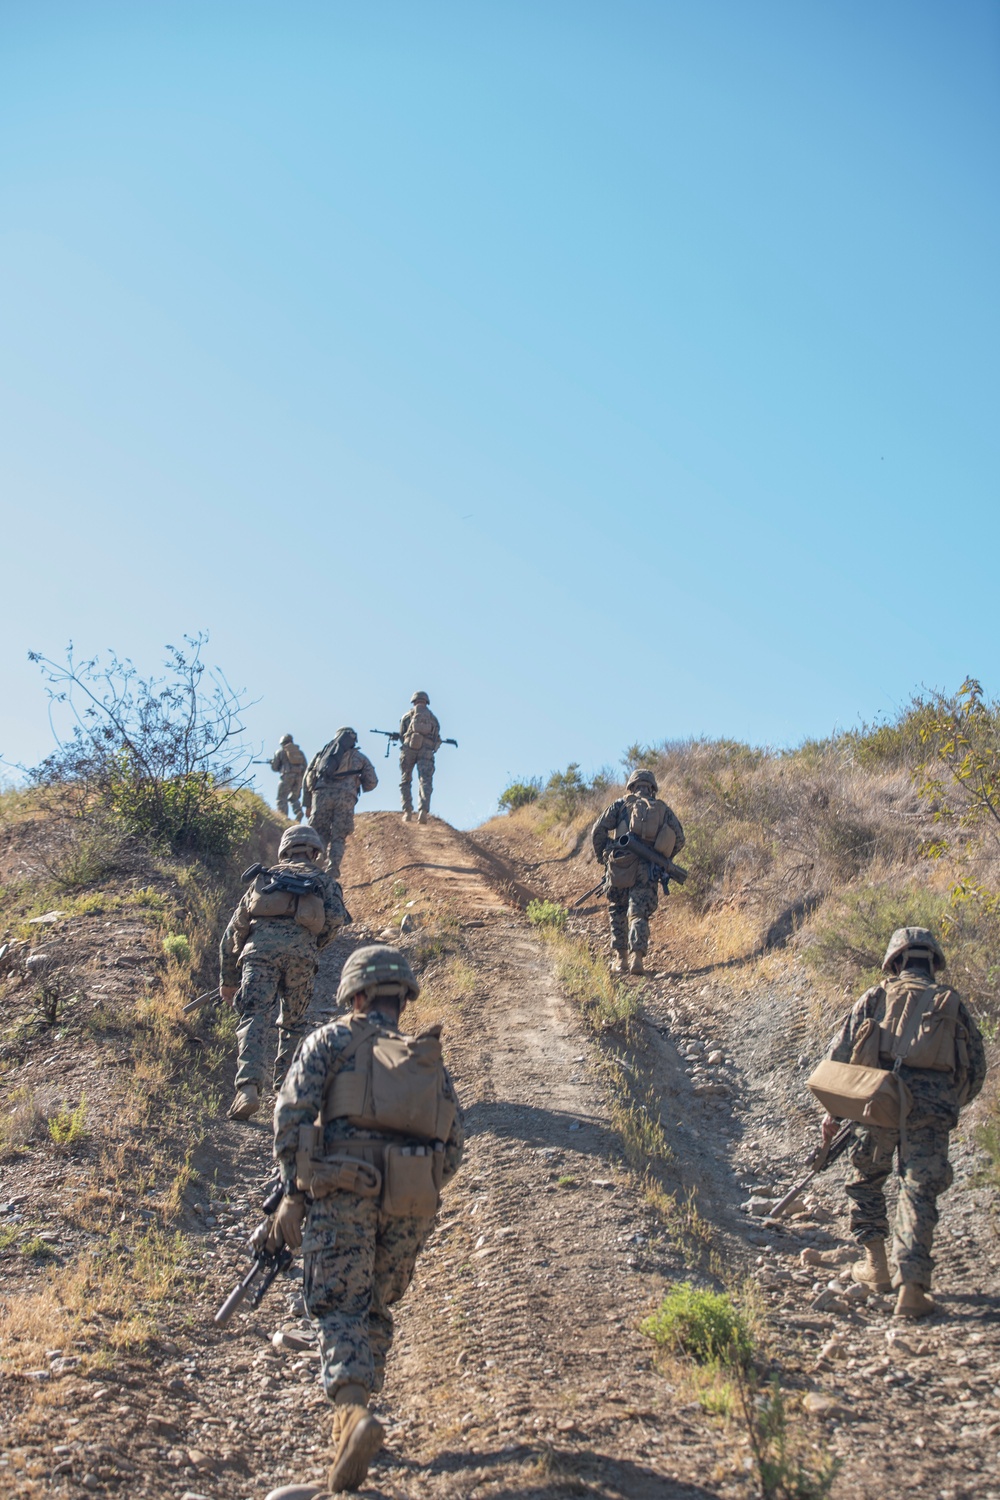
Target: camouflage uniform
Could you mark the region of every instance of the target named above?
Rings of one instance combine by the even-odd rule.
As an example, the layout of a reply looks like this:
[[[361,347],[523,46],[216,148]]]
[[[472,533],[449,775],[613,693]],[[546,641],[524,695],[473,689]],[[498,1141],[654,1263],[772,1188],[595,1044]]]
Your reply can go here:
[[[282,740],[271,762],[271,768],[280,773],[276,802],[278,811],[285,817],[289,817],[289,800],[296,820],[302,817],[302,808],[300,796],[307,764],[305,755],[293,740],[287,737]]]
[[[649,920],[658,907],[659,877],[654,875],[648,862],[634,855],[625,855],[616,858],[616,869],[625,872],[617,877],[629,883],[612,885],[610,867],[604,888],[609,904],[609,918],[613,949],[620,954],[628,952],[643,956],[649,947]],[[592,846],[598,860],[604,861],[610,842],[619,826],[628,824],[630,812],[638,799],[628,793],[608,807],[592,827]],[[680,823],[673,811],[660,798],[651,804],[657,810],[659,825],[668,827],[674,832],[675,840],[671,858],[684,847],[685,836]]]
[[[850,1227],[859,1245],[889,1238],[889,1227],[884,1186],[892,1170],[894,1156],[898,1156],[899,1194],[891,1249],[897,1268],[893,1284],[912,1283],[929,1290],[933,1272],[932,1243],[938,1218],[937,1197],[949,1188],[954,1177],[948,1156],[950,1131],[957,1126],[961,1106],[981,1091],[987,1070],[982,1035],[963,1002],[958,1009],[958,1033],[968,1053],[968,1069],[964,1079],[947,1072],[901,1066],[899,1073],[913,1100],[905,1125],[905,1140],[896,1129],[856,1127],[856,1138],[849,1151],[850,1170],[845,1189],[851,1201]],[[869,989],[856,1003],[825,1054],[835,1062],[852,1062],[864,1022],[879,1024],[885,1015],[886,993],[896,981],[890,979]]]
[[[253,894],[250,890],[243,896],[226,929],[220,945],[221,986],[239,986],[236,1004],[239,1013],[236,1087],[262,1084],[269,1018],[276,997],[280,1000],[277,1019],[278,1043],[273,1075],[274,1087],[279,1088],[300,1038],[306,1033],[306,1017],[312,997],[318,951],[326,946],[345,922],[346,913],[339,884],[308,860],[280,860],[275,869],[312,878],[321,882],[326,924],[316,936],[290,918],[250,918],[248,908]]]
[[[426,704],[417,703],[400,720],[401,747],[400,752],[400,788],[403,812],[413,813],[412,788],[412,774],[415,766],[418,774],[418,810],[425,815],[429,812],[432,791],[436,752],[441,743],[439,721]],[[414,738],[414,721],[418,713],[428,716],[433,722],[433,734],[429,736],[420,736],[421,742],[418,746],[408,742]]]
[[[339,877],[347,838],[354,830],[355,809],[360,793],[373,791],[379,782],[371,760],[356,748],[349,748],[336,761],[335,769],[339,773],[356,771],[356,775],[342,775],[325,782],[315,774],[321,752],[311,763],[306,776],[305,803],[311,824],[321,836],[326,847],[329,870],[335,880]]]
[[[434,1224],[433,1218],[390,1217],[381,1212],[378,1200],[339,1190],[310,1204],[303,1234],[304,1294],[307,1308],[319,1331],[324,1388],[332,1400],[339,1387],[354,1383],[369,1391],[380,1391],[393,1331],[392,1306],[402,1298],[412,1279],[416,1259]],[[353,1072],[354,1058],[341,1065],[337,1060],[352,1039],[349,1024],[339,1020],[317,1029],[303,1044],[289,1072],[275,1107],[275,1156],[287,1188],[294,1188],[299,1125],[311,1125],[320,1114],[329,1079],[341,1067]],[[323,1125],[323,1154],[342,1149],[345,1140],[379,1142],[385,1138],[372,1131],[360,1130],[339,1117]],[[443,1183],[447,1183],[460,1165],[464,1142],[464,1123],[449,1077],[445,1085],[456,1105],[456,1117],[443,1154]],[[373,1006],[366,1019],[392,1030],[397,1026]]]

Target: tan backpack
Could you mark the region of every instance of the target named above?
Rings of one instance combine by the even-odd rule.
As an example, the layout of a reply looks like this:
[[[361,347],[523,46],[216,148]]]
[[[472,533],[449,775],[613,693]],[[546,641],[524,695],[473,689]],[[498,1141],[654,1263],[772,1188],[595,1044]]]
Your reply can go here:
[[[615,838],[627,833],[639,838],[667,858],[672,856],[676,843],[676,835],[666,816],[666,806],[660,801],[629,793],[622,799],[620,816],[614,831]],[[641,856],[627,849],[612,851],[609,863],[609,880],[613,888],[627,888],[635,883]]]
[[[438,726],[435,716],[425,707],[419,705],[413,710],[405,740],[408,747],[418,750],[428,747],[434,752],[439,747]]]
[[[299,875],[279,868],[265,869],[256,875],[248,900],[248,914],[253,919],[293,919],[296,924],[314,935],[320,934],[325,924],[326,916],[320,881],[307,875]]]

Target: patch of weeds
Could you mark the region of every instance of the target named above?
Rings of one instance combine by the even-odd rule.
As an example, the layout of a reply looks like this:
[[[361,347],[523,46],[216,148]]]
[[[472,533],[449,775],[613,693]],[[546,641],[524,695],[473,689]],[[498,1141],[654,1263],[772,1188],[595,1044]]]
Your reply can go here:
[[[50,1138],[57,1147],[67,1150],[87,1139],[89,1133],[86,1123],[86,1096],[82,1094],[76,1109],[70,1110],[63,1104],[57,1114],[48,1118],[47,1125]]]
[[[641,1331],[659,1345],[670,1347],[703,1364],[722,1361],[745,1369],[753,1356],[753,1340],[746,1320],[728,1293],[697,1289],[688,1281],[673,1287],[664,1299],[659,1309],[641,1322]]]
[[[618,1063],[609,1060],[605,1065],[605,1074],[608,1086],[611,1121],[621,1139],[627,1160],[634,1169],[644,1174],[654,1167],[668,1165],[674,1158],[659,1116],[659,1096],[650,1088],[643,1097],[638,1095],[626,1069]]]
[[[28,1258],[40,1262],[55,1258],[55,1252],[49,1244],[37,1236],[33,1236],[22,1244],[21,1253]]]
[[[548,900],[532,899],[527,906],[526,913],[527,919],[532,925],[557,931],[561,931],[565,929],[568,914],[566,908],[558,903]]]
[[[513,782],[502,792],[498,800],[498,811],[511,812],[535,802],[538,798],[542,789],[541,778],[532,778],[527,781]]]
[[[722,1280],[722,1266],[716,1252],[712,1251],[713,1233],[711,1225],[701,1214],[697,1204],[695,1188],[691,1188],[681,1196],[670,1192],[651,1176],[647,1174],[643,1186],[643,1196],[656,1213],[672,1242],[683,1256],[686,1264],[707,1269],[708,1273]]]
[[[615,982],[604,959],[592,953],[585,942],[571,938],[559,931],[544,927],[540,929],[557,946],[557,971],[560,982],[581,1007],[585,1020],[596,1033],[617,1029],[627,1030],[640,1013],[639,995],[641,991]]]
[[[40,1134],[46,1118],[36,1099],[34,1091],[25,1086],[10,1094],[10,1108],[0,1119],[0,1153],[16,1152],[27,1148]]]
[[[163,950],[168,958],[184,965],[190,965],[192,957],[191,945],[186,935],[178,933],[165,936],[162,941]]]
[[[926,884],[897,885],[880,884],[849,892],[825,904],[813,926],[811,938],[804,947],[804,959],[825,977],[839,984],[859,989],[882,980],[881,966],[887,935],[897,928],[911,925],[927,927],[939,932],[948,910],[948,895],[928,889]]]
[[[51,960],[41,964],[32,971],[36,981],[32,994],[33,1005],[45,1026],[50,1027],[55,1025],[69,1001],[78,997],[76,992],[77,978],[73,970],[59,970]]]
[[[402,900],[407,894],[407,888],[403,882],[398,880],[393,883],[391,890],[392,898],[397,902]]]
[[[565,1189],[571,1189],[578,1186],[578,1181],[576,1177],[567,1174],[560,1176],[557,1180],[557,1187]]]
[[[805,1440],[789,1431],[785,1402],[777,1376],[773,1377],[768,1387],[762,1392],[755,1374],[737,1366],[733,1366],[733,1377],[742,1417],[749,1439],[763,1500],[827,1500],[843,1462],[829,1455],[816,1461],[806,1447]]]
[[[7,1226],[0,1229],[0,1255],[13,1247],[17,1240],[18,1236],[18,1232],[16,1228],[12,1226]]]

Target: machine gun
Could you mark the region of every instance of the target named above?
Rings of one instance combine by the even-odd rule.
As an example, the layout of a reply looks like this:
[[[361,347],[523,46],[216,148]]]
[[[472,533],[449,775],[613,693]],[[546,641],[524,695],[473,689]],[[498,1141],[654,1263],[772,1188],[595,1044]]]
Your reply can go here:
[[[385,755],[388,758],[392,744],[400,742],[402,737],[399,731],[386,731],[373,729],[368,732],[384,735],[387,739],[387,743]],[[441,745],[451,745],[458,749],[458,741],[453,738],[441,739]]]
[[[778,1218],[804,1190],[817,1175],[824,1171],[845,1152],[853,1137],[854,1123],[847,1120],[828,1145],[821,1145],[806,1159],[809,1170],[803,1179],[798,1183],[771,1209],[769,1217]]]
[[[628,850],[649,863],[661,882],[664,894],[669,894],[669,882],[672,878],[679,884],[684,884],[688,877],[688,871],[675,863],[667,856],[660,853],[633,834],[626,832],[613,840],[611,844],[612,855],[616,849],[624,851]]]
[[[284,1243],[272,1252],[265,1247],[271,1230],[271,1221],[284,1195],[284,1187],[279,1178],[269,1189],[261,1208],[267,1216],[252,1234],[249,1241],[253,1256],[253,1263],[250,1269],[214,1315],[214,1324],[220,1328],[226,1325],[238,1306],[249,1297],[249,1309],[256,1310],[275,1278],[290,1267],[294,1258],[292,1250]]]
[[[220,997],[220,990],[217,985],[215,988],[205,993],[186,1003],[182,1008],[183,1013],[188,1013],[213,1000]]]

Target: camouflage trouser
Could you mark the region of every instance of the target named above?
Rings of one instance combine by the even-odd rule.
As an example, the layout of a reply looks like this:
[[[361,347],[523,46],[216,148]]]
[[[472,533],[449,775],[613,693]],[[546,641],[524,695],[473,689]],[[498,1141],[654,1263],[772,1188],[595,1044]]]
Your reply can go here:
[[[289,798],[296,819],[301,818],[302,808],[300,797],[304,774],[303,772],[284,772],[280,778],[277,791],[277,809],[286,819],[289,815]]]
[[[354,831],[356,802],[353,793],[338,797],[334,794],[319,792],[315,795],[311,824],[324,840],[330,875],[338,880],[344,855],[347,837]]]
[[[433,754],[403,746],[400,752],[400,764],[401,778],[400,787],[403,812],[413,812],[413,807],[411,786],[413,769],[417,768],[419,785],[418,792],[418,811],[429,812],[435,763]]]
[[[934,1232],[938,1220],[937,1197],[951,1186],[954,1174],[948,1158],[949,1128],[939,1118],[908,1121],[905,1152],[901,1147],[899,1132],[875,1127],[861,1131],[849,1154],[851,1166],[845,1189],[851,1201],[850,1226],[855,1239],[862,1245],[876,1238],[888,1238],[889,1226],[883,1186],[891,1173],[895,1151],[899,1150],[901,1173],[891,1252],[896,1263],[895,1286],[906,1281],[930,1289],[934,1262],[931,1254]]]
[[[382,1390],[386,1359],[393,1335],[392,1306],[402,1298],[412,1279],[416,1259],[433,1226],[433,1219],[385,1216],[380,1211],[377,1201],[338,1191],[314,1203],[309,1210],[303,1241],[304,1298],[310,1316],[319,1329],[323,1384],[331,1400],[341,1384],[357,1383],[369,1392]]]
[[[610,924],[613,948],[622,954],[627,950],[643,955],[647,952],[649,944],[649,919],[658,907],[658,888],[654,883],[624,888],[612,888],[607,891]]]
[[[312,999],[314,978],[318,967],[315,944],[300,927],[284,946],[255,939],[253,946],[241,959],[241,982],[236,1004],[239,1013],[236,1087],[250,1083],[262,1086],[269,1025],[275,998],[280,1000],[277,1019],[278,1037],[273,1076],[275,1090],[279,1087],[291,1062],[298,1044],[307,1031],[306,1017]]]

